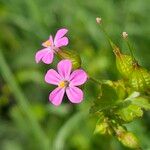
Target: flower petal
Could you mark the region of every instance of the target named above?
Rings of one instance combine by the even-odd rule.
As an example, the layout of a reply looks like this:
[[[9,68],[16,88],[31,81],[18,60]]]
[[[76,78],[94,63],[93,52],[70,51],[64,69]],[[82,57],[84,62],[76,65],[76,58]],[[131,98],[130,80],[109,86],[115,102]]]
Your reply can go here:
[[[52,91],[49,96],[49,101],[56,106],[59,106],[61,103],[65,92],[65,88],[60,88],[58,87]]]
[[[52,47],[54,43],[53,38],[50,34],[49,40],[51,44]]]
[[[63,28],[59,30],[58,30],[55,36],[54,41],[56,41],[64,36],[68,31],[67,29]]]
[[[42,58],[48,53],[49,49],[47,48],[43,48],[45,49],[40,50],[37,52],[36,53],[35,57],[36,63],[39,63]]]
[[[66,93],[69,99],[72,103],[80,103],[83,99],[83,94],[82,90],[77,87],[69,87],[66,89]]]
[[[46,53],[48,54],[44,54],[46,55],[42,58],[42,61],[46,64],[51,64],[53,60],[54,56],[54,54],[52,50],[51,50]]]
[[[73,86],[77,86],[81,85],[85,83],[87,79],[87,75],[85,71],[81,69],[76,69],[78,70],[73,71],[70,76],[70,80],[69,78],[71,87],[73,84]]]
[[[57,68],[59,73],[62,77],[64,79],[68,80],[71,72],[72,66],[72,65],[71,61],[66,59],[67,60],[63,60],[58,63]]]
[[[59,39],[56,41],[55,41],[54,45],[55,43],[55,46],[59,48],[60,47],[68,45],[69,41],[67,37],[62,37],[64,38]]]
[[[48,84],[58,85],[61,79],[61,76],[53,69],[49,69],[51,70],[48,70],[45,76],[45,82],[50,83]]]

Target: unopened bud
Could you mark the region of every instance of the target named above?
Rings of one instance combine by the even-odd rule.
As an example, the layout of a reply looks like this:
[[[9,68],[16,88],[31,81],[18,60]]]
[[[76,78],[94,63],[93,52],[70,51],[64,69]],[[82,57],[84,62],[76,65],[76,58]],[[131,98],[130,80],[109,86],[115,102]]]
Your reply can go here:
[[[97,17],[96,20],[97,23],[100,24],[101,24],[102,20],[101,18]]]
[[[127,32],[123,32],[122,35],[122,36],[125,40],[128,36]]]

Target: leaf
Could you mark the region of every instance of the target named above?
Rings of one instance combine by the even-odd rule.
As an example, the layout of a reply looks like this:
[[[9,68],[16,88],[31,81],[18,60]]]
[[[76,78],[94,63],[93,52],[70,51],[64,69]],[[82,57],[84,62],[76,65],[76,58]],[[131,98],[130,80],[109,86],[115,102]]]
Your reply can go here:
[[[140,93],[138,92],[133,92],[131,95],[122,102],[120,103],[118,103],[118,108],[116,109],[118,109],[117,113],[121,119],[125,120],[123,121],[129,122],[136,118],[141,117],[142,117],[143,113],[143,112],[142,108],[143,109],[147,110],[150,109],[150,103],[148,97],[144,97],[140,96]]]
[[[130,106],[129,104],[129,106],[125,108],[119,109],[117,113],[121,119],[125,121],[125,122],[129,122],[136,118],[141,117],[142,117],[143,113],[142,109],[140,109],[142,108],[136,105],[131,104]]]
[[[116,81],[110,81],[106,83],[108,84],[113,88],[115,89],[119,99],[124,99],[127,95],[127,90],[125,84],[126,84],[124,80],[120,80]]]
[[[102,92],[102,94],[100,98],[98,98],[94,101],[94,105],[91,107],[90,111],[91,113],[95,113],[95,112],[104,110],[110,107],[115,105],[118,99],[118,96],[115,89],[108,85],[104,84],[103,84],[101,88]]]
[[[146,109],[144,110],[149,110],[150,108],[150,102],[148,98],[142,97],[138,97],[132,100],[132,104],[133,104],[140,107]]]

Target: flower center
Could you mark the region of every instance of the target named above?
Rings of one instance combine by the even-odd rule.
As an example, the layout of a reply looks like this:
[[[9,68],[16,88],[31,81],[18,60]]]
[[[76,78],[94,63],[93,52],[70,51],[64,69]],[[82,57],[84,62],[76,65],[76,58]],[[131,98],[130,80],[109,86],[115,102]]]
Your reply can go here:
[[[48,40],[44,42],[44,45],[47,47],[51,46],[51,42]]]
[[[62,81],[57,85],[61,88],[63,88],[68,86],[69,82],[65,80],[63,81]]]

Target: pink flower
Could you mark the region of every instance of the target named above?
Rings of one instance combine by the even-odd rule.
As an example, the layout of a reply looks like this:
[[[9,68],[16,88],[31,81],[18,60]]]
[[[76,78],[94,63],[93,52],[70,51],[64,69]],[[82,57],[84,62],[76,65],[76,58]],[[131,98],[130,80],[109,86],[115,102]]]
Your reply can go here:
[[[48,70],[45,76],[45,81],[50,84],[57,85],[57,89],[56,87],[50,94],[49,97],[50,102],[56,106],[60,105],[62,101],[63,97],[65,93],[66,92],[68,99],[73,103],[80,103],[83,99],[83,93],[81,89],[77,87],[85,83],[87,79],[87,75],[85,71],[81,69],[73,70],[75,71],[71,72],[72,68],[72,64],[70,60],[63,60],[58,63],[57,68],[58,72],[53,69]]]
[[[42,49],[37,52],[35,56],[36,63],[40,63],[38,62],[42,61],[46,64],[48,64],[52,63],[54,57],[54,53],[59,50],[60,47],[68,45],[68,39],[69,38],[65,37],[65,34],[69,31],[66,29],[62,29],[58,30],[55,36],[54,40],[53,41],[53,37],[50,35],[49,39],[43,43],[42,42],[42,46],[46,47]]]

